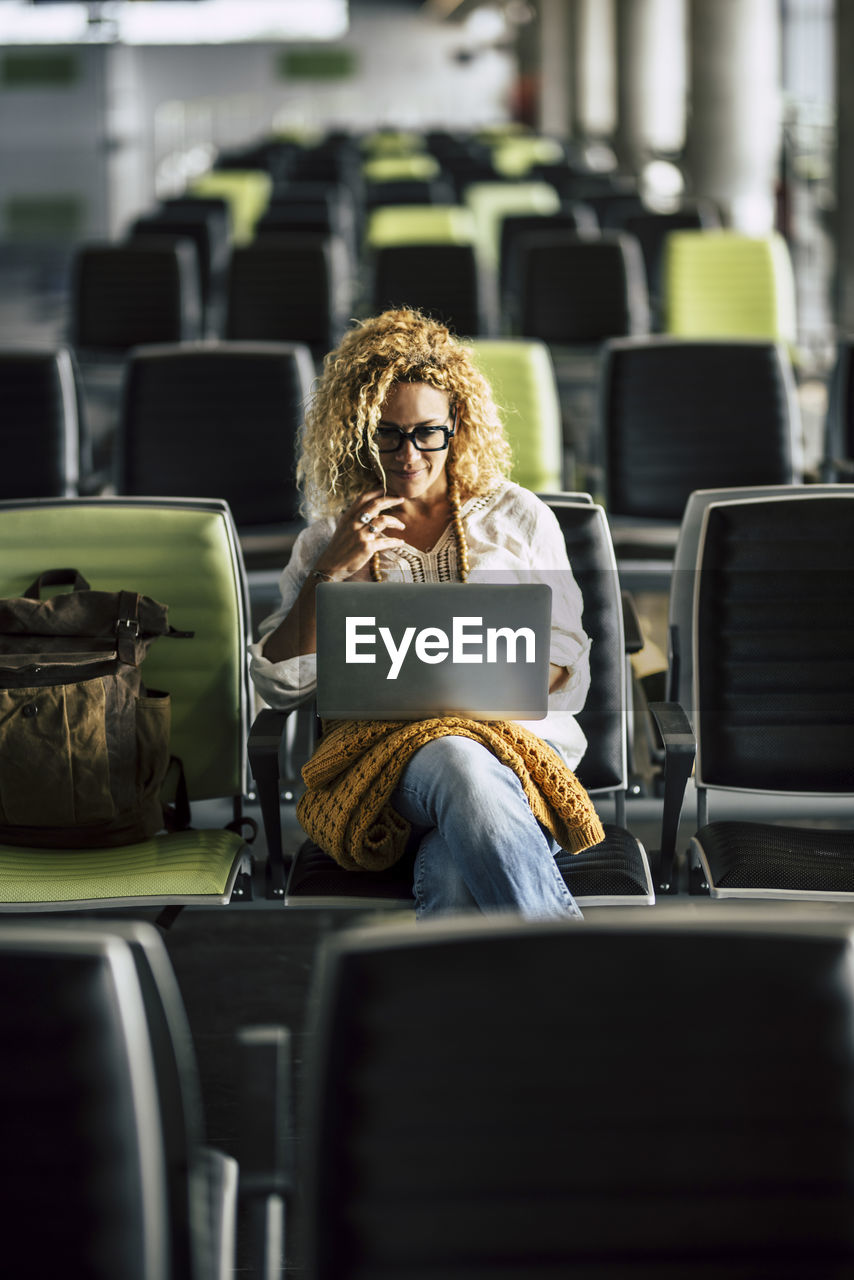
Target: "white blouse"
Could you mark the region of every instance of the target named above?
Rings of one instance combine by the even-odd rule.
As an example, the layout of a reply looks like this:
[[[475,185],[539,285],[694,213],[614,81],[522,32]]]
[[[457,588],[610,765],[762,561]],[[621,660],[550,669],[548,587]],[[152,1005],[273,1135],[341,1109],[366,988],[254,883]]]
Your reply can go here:
[[[586,739],[574,716],[583,706],[590,682],[589,657],[590,641],[582,628],[582,598],[568,561],[563,535],[553,511],[530,491],[506,480],[486,496],[472,498],[461,506],[470,563],[469,581],[546,581],[552,588],[551,662],[570,671],[568,683],[549,695],[549,712],[544,719],[521,723],[556,747],[572,769],[577,765],[586,747]],[[309,573],[332,536],[336,521],[330,517],[316,520],[297,536],[289,562],[280,578],[281,605],[261,624],[259,641],[250,646],[250,674],[260,695],[270,706],[288,710],[311,697],[316,687],[316,656],[305,655],[273,663],[261,654],[263,641],[288,614]],[[448,581],[457,578],[457,554],[453,529],[449,524],[431,550],[424,552],[411,547],[384,551],[380,558],[385,579],[403,581]]]

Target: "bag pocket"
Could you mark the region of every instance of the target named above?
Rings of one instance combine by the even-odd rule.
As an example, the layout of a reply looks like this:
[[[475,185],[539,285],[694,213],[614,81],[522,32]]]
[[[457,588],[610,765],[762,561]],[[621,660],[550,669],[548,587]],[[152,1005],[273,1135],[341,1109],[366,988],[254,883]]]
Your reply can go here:
[[[157,812],[161,819],[156,830],[162,825],[160,792],[169,766],[171,721],[171,696],[166,692],[148,690],[138,697],[136,704],[136,727],[137,761],[136,775],[138,802],[146,807],[153,800],[157,807]]]
[[[85,823],[108,821],[115,815],[110,779],[105,726],[106,698],[102,679],[95,679],[73,684],[0,690],[0,823],[11,826],[73,826]]]

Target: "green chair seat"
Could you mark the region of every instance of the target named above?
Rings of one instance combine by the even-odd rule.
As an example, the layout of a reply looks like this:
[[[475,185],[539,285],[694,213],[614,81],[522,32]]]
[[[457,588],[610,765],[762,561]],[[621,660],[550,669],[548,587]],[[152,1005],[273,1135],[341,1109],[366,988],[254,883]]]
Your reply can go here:
[[[512,480],[537,493],[556,491],[563,489],[562,464],[562,423],[556,376],[547,344],[534,340],[516,339],[478,339],[470,344],[478,368],[490,384],[511,442],[513,453]]]
[[[245,847],[242,837],[226,829],[178,832],[114,849],[74,850],[25,849],[17,846],[0,845],[0,909],[41,910],[66,906],[77,908],[155,905],[173,901],[211,905],[230,901],[242,866],[240,856]]]
[[[239,801],[248,791],[247,751],[249,694],[246,655],[249,632],[246,578],[235,527],[227,503],[217,499],[159,498],[91,498],[0,502],[0,596],[19,596],[44,569],[75,567],[93,587],[106,590],[135,589],[169,606],[169,622],[180,631],[193,631],[192,639],[161,639],[152,646],[141,672],[148,688],[169,691],[172,705],[170,749],[183,763],[190,803],[213,800]],[[0,852],[0,910],[16,909],[30,890],[41,907],[78,902],[227,900],[247,848],[233,832],[216,830],[163,834],[147,842],[89,854],[66,850],[40,850],[4,846]],[[82,879],[76,894],[68,887],[80,872]]]

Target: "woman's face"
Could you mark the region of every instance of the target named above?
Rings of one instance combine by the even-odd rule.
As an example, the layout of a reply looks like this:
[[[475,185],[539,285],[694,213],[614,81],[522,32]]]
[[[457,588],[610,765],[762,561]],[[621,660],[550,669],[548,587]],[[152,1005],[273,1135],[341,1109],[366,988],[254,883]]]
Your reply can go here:
[[[419,451],[411,440],[405,440],[396,452],[386,452],[381,455],[388,493],[403,499],[429,499],[442,496],[447,488],[448,448],[437,451]],[[397,383],[391,389],[381,409],[380,428],[396,427],[405,432],[411,432],[415,427],[444,426],[452,427],[450,402],[447,394],[425,383]]]

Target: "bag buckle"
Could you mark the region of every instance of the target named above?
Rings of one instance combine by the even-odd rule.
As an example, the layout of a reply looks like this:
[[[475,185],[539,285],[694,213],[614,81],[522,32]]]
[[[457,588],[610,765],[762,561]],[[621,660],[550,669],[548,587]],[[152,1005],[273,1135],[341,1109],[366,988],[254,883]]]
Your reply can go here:
[[[116,623],[116,636],[118,657],[123,662],[130,665],[137,665],[137,641],[139,637],[139,621],[135,618],[119,618]]]

